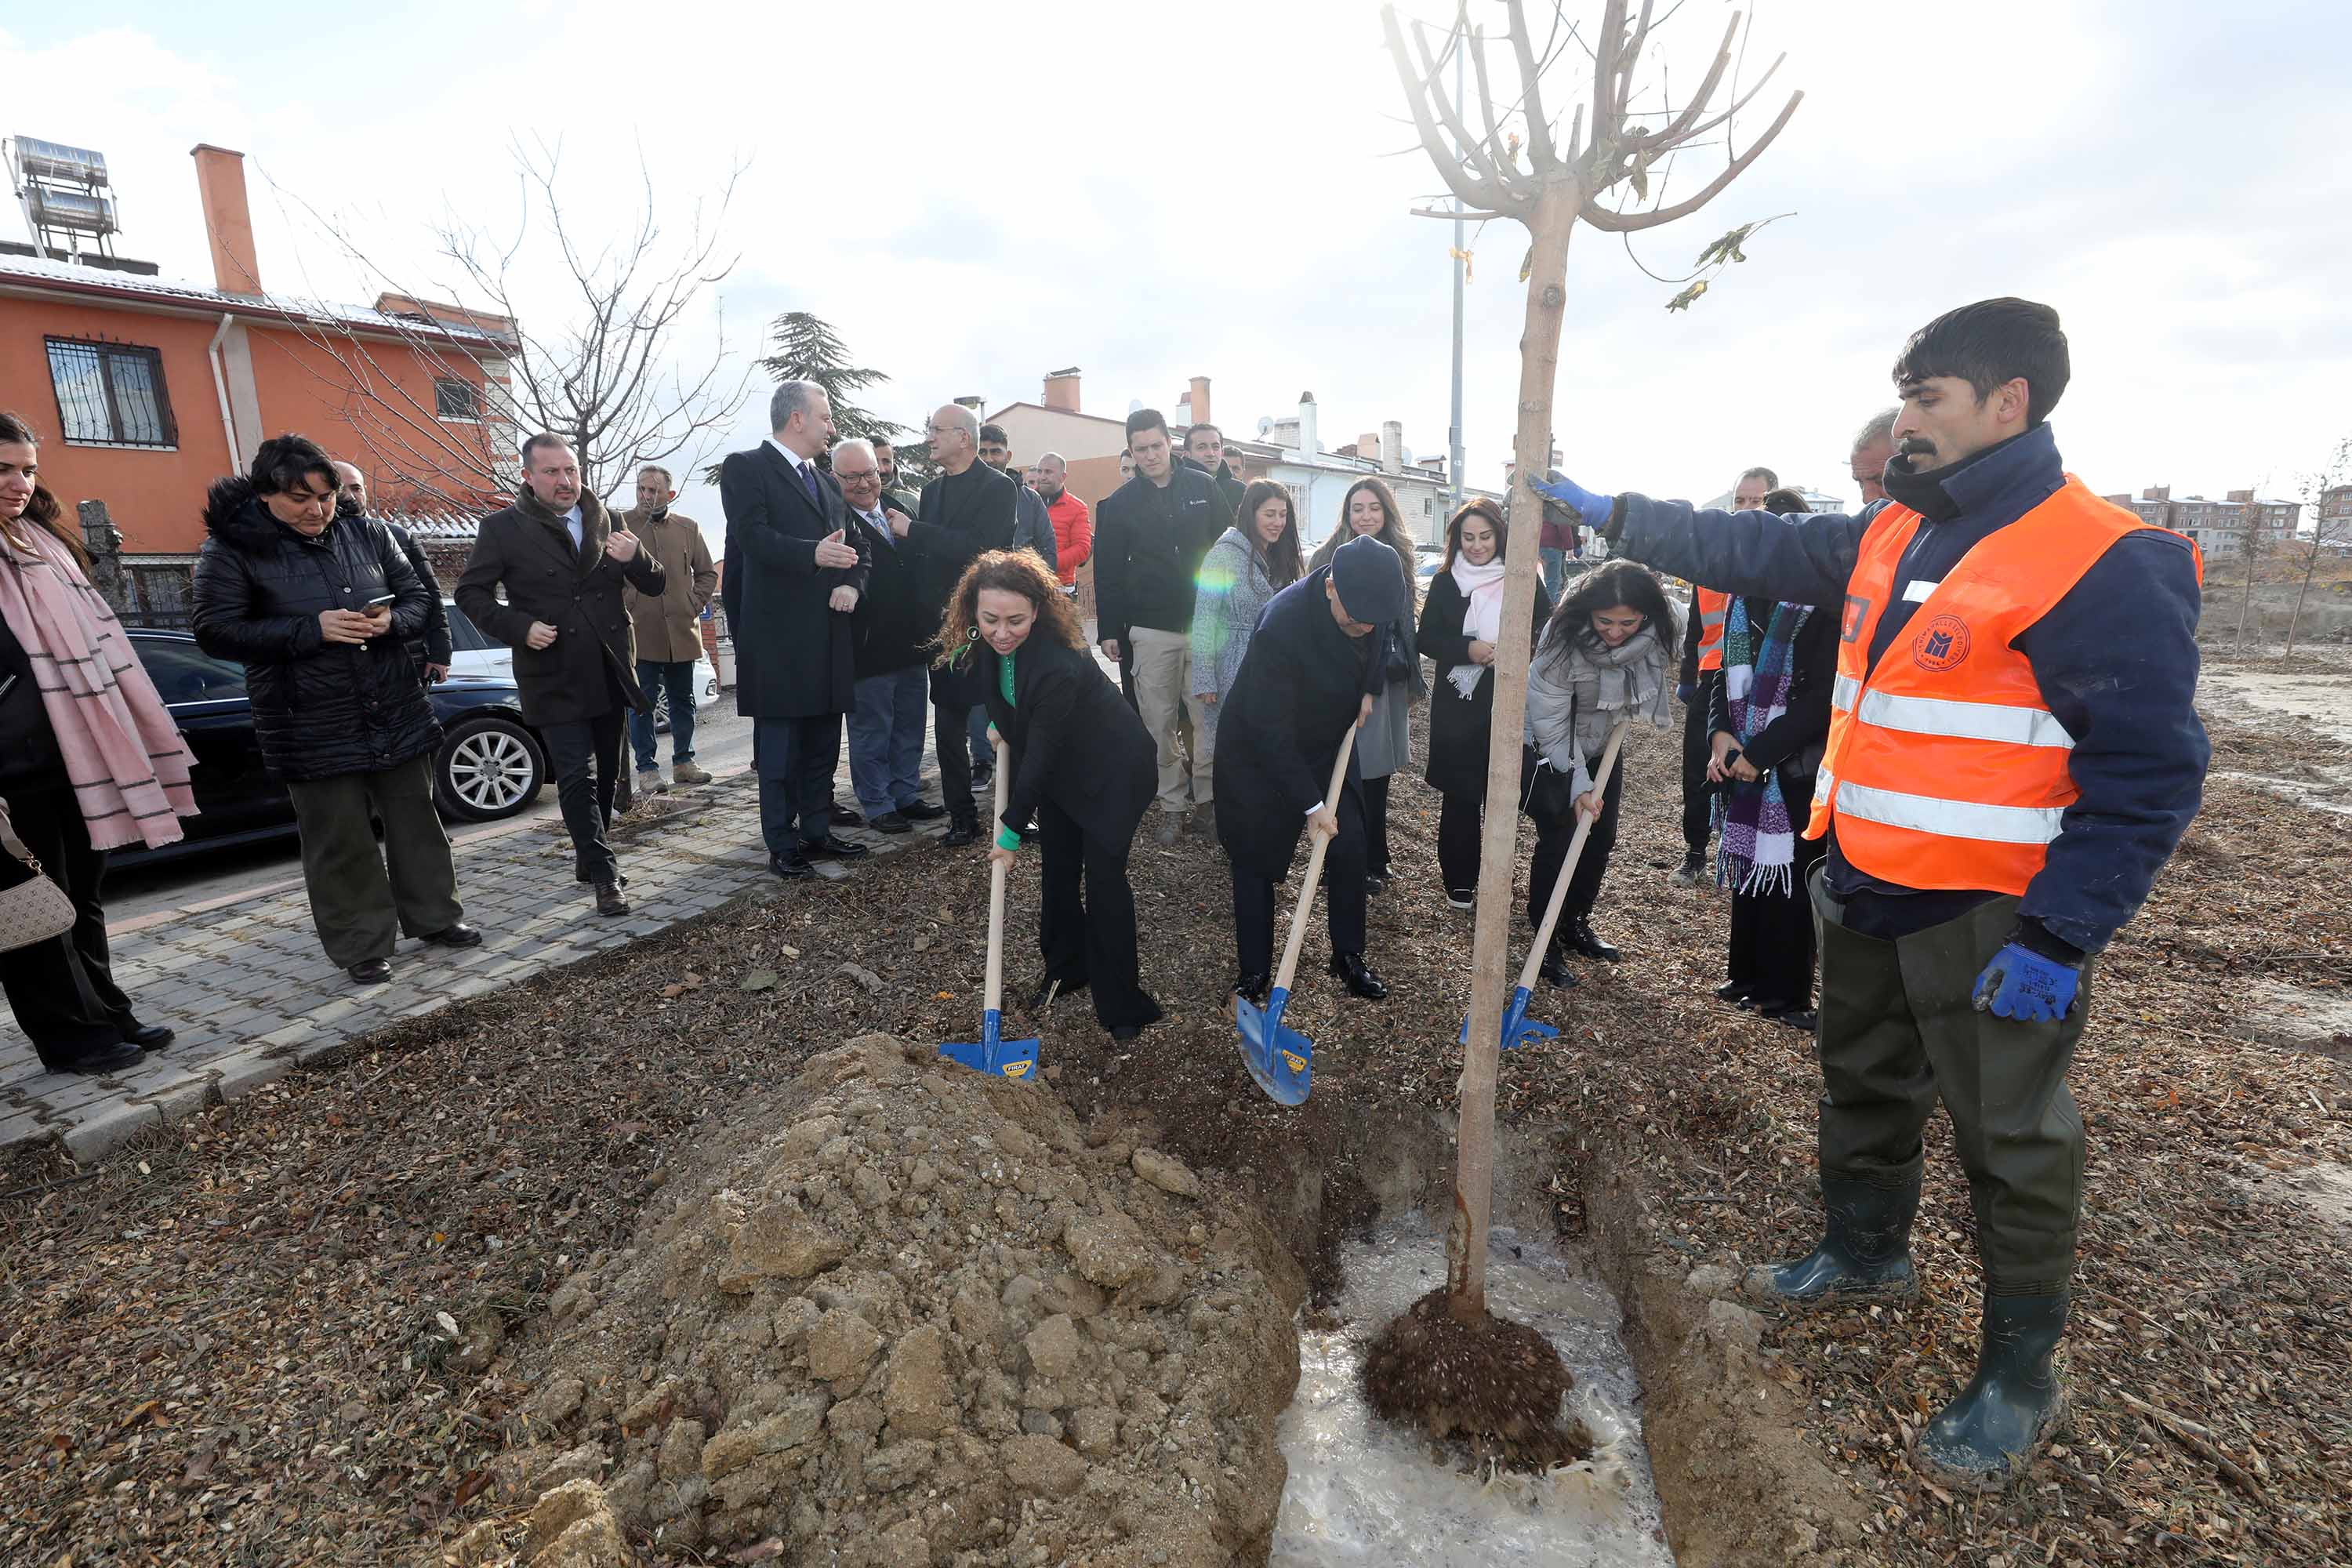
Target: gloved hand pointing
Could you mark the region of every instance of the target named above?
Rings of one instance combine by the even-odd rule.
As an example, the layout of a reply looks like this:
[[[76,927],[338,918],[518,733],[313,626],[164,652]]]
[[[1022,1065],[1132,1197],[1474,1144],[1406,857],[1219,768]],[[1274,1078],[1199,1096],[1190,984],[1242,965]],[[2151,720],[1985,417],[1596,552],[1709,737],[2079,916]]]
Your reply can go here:
[[[1613,495],[1591,492],[1564,476],[1557,480],[1531,480],[1531,486],[1538,493],[1568,506],[1578,513],[1585,524],[1597,530],[1604,528],[1608,521],[1616,499]]]
[[[2066,1017],[2074,1005],[2081,976],[2076,967],[2040,954],[2014,941],[2002,947],[1979,975],[1973,993],[1974,1007],[2002,1017],[2027,1022],[2052,1022]]]

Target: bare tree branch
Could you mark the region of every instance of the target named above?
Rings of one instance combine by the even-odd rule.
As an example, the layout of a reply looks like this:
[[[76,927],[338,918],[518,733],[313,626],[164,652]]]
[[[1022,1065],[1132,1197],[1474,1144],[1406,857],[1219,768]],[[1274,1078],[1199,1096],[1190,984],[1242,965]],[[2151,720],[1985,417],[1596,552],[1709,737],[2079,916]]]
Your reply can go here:
[[[1787,123],[1804,97],[1801,90],[1793,95],[1759,140],[1746,152],[1734,159],[1717,176],[1694,196],[1674,205],[1635,213],[1614,212],[1588,198],[1580,215],[1587,223],[1606,232],[1637,231],[1667,223],[1697,211],[1738,177],[1772,142]]]
[[[1522,70],[1522,103],[1528,127],[1528,149],[1530,163],[1538,177],[1559,167],[1548,118],[1543,110],[1539,82],[1541,72],[1535,59],[1520,5],[1513,4],[1508,7],[1509,35]],[[1622,0],[1611,0],[1612,5],[1622,6]]]
[[[1431,112],[1428,98],[1431,88],[1412,68],[1393,5],[1383,5],[1381,17],[1386,44],[1410,106],[1422,146],[1451,191],[1469,206],[1483,209],[1501,209],[1512,205],[1505,199],[1508,194],[1466,174],[1458,157],[1447,148]]]

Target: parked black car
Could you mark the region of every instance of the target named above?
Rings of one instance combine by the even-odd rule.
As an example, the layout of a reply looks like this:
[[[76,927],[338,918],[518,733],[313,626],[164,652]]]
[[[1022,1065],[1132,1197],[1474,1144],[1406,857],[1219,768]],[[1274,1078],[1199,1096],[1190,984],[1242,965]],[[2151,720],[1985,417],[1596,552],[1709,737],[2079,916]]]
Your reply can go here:
[[[223,845],[256,841],[293,832],[295,816],[285,786],[265,771],[254,732],[243,666],[205,654],[185,632],[130,628],[127,632],[146,670],[196,757],[192,782],[200,815],[185,822],[186,837],[160,850],[117,850],[113,863],[130,865]],[[430,701],[446,737],[435,763],[436,799],[445,816],[481,822],[513,816],[531,804],[546,777],[546,752],[541,738],[522,721],[518,690],[510,681],[453,679],[431,688]]]

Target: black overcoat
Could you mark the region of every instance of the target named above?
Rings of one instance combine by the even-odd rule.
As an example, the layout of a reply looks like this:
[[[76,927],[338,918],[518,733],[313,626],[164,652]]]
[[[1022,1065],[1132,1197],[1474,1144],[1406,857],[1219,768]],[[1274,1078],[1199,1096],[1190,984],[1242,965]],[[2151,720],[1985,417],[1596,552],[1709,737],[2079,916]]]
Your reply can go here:
[[[1017,484],[1008,476],[975,461],[963,474],[937,478],[925,486],[907,542],[916,545],[923,605],[936,627],[966,567],[988,550],[1012,549],[1017,517]],[[977,660],[968,660],[960,670],[933,666],[930,687],[935,703],[968,709],[986,700]]]
[[[588,721],[611,710],[614,683],[627,704],[648,713],[652,706],[636,683],[633,624],[622,600],[624,579],[650,597],[662,593],[664,569],[641,548],[625,567],[604,554],[611,522],[601,500],[584,490],[580,499],[583,541],[575,551],[562,519],[523,490],[517,504],[484,519],[454,597],[468,620],[513,649],[513,671],[525,718],[534,727]],[[556,641],[541,650],[529,647],[526,637],[534,620],[556,627]]]
[[[1333,761],[1376,675],[1365,656],[1376,638],[1352,639],[1334,621],[1324,587],[1330,569],[1323,566],[1277,594],[1262,615],[1220,719],[1213,766],[1217,832],[1236,873],[1279,880],[1287,875],[1309,809],[1325,797]],[[1352,749],[1342,791],[1360,802],[1360,775]]]
[[[887,518],[879,528],[852,512],[848,518],[869,567],[866,584],[852,622],[856,675],[859,679],[902,671],[928,662],[935,647],[940,617],[929,610],[922,594],[917,549],[910,541],[887,536],[887,511],[900,509],[887,494],[881,507]]]
[[[1439,791],[1483,802],[1486,791],[1496,677],[1492,666],[1465,700],[1448,678],[1454,667],[1469,665],[1469,638],[1464,628],[1469,604],[1449,572],[1440,572],[1433,580],[1425,599],[1416,639],[1417,651],[1435,662],[1437,674],[1431,686],[1428,750],[1425,779]],[[1538,642],[1554,607],[1541,581],[1535,585],[1530,648]]]
[[[838,487],[828,473],[817,472],[815,500],[778,448],[765,441],[756,448],[729,455],[721,465],[720,491],[727,529],[721,597],[735,646],[738,713],[755,718],[813,717],[847,712],[854,705],[855,658],[853,615],[833,610],[828,604],[835,588],[846,584],[864,595],[867,583],[866,543],[852,524]],[[861,555],[854,567],[818,568],[813,560],[816,544],[837,530]]]
[[[983,641],[978,645],[977,672],[985,684],[988,718],[1011,747],[1008,806],[1000,820],[1018,833],[1042,802],[1050,802],[1076,821],[1087,838],[1125,846],[1157,793],[1157,749],[1140,719],[1088,654],[1034,635],[1014,656],[1014,699],[1009,705],[1002,691],[1002,658]]]

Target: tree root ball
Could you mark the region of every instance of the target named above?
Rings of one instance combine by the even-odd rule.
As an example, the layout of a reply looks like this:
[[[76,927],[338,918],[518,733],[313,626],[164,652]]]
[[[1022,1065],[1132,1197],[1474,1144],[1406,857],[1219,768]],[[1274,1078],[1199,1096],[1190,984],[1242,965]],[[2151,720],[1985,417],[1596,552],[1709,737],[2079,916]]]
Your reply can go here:
[[[1499,1458],[1517,1467],[1541,1468],[1591,1457],[1591,1443],[1580,1423],[1561,1423],[1561,1404],[1574,1379],[1552,1344],[1533,1328],[1485,1313],[1477,1322],[1461,1322],[1452,1312],[1447,1290],[1441,1288],[1423,1296],[1381,1331],[1368,1351],[1363,1370],[1364,1391],[1372,1408],[1385,1419],[1421,1426],[1434,1438],[1462,1440],[1477,1457]]]

